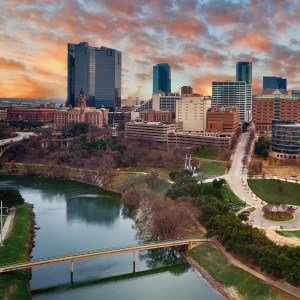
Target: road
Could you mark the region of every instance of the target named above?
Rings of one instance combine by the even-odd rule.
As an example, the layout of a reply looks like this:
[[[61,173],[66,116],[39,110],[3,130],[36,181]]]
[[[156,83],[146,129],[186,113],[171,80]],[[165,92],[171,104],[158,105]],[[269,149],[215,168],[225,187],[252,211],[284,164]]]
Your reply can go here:
[[[246,201],[248,205],[249,205],[255,208],[255,212],[251,212],[250,218],[250,222],[253,226],[265,229],[271,229],[275,230],[280,228],[281,225],[286,229],[300,229],[300,207],[294,213],[294,219],[290,221],[280,222],[268,220],[263,217],[262,207],[267,204],[254,194],[249,187],[247,181],[247,166],[243,170],[243,165],[242,161],[245,154],[244,148],[250,135],[249,131],[241,134],[235,153],[233,154],[231,167],[228,174],[222,177],[225,178],[229,185],[231,189],[242,201]],[[248,159],[249,162],[249,156]]]
[[[5,146],[3,145],[9,144],[14,142],[18,142],[22,140],[27,139],[31,136],[35,135],[34,133],[30,132],[17,132],[18,135],[15,137],[10,138],[6,139],[1,139],[0,142],[0,146]]]

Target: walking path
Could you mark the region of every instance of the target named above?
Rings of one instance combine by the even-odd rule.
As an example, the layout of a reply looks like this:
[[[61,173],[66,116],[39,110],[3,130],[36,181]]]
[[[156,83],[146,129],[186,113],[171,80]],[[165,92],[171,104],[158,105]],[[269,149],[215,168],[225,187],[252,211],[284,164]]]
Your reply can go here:
[[[247,177],[247,167],[243,167],[242,161],[245,155],[245,151],[244,149],[248,139],[249,139],[249,131],[242,134],[232,159],[232,164],[228,174],[224,175],[223,178],[225,178],[229,185],[231,189],[242,201],[246,201],[249,205],[255,208],[255,211],[251,212],[250,219],[249,223],[256,227],[264,229],[271,229],[275,230],[280,228],[281,225],[285,229],[300,229],[300,209],[295,210],[293,214],[295,219],[289,221],[281,222],[269,220],[265,219],[263,215],[262,207],[267,204],[260,198],[256,196],[248,186]],[[247,159],[249,160],[249,156]]]
[[[11,208],[4,224],[2,232],[2,240],[6,240],[5,239],[9,232],[10,232],[12,223],[16,212],[16,208],[14,207],[12,208]]]
[[[217,238],[214,237],[209,239],[221,252],[222,254],[226,256],[230,263],[248,272],[264,281],[296,297],[296,298],[300,298],[300,289],[297,288],[289,284],[284,281],[277,281],[273,280],[266,276],[256,271],[245,265],[236,259],[228,252],[226,250],[222,245],[217,239]],[[203,227],[200,223],[198,224],[197,224],[199,229],[205,233],[207,232],[205,227]]]

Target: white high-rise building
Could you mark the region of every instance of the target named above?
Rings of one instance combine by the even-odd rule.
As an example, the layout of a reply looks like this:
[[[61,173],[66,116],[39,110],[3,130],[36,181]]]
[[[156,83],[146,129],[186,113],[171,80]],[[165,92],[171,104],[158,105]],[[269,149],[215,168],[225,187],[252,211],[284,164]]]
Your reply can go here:
[[[207,112],[211,105],[211,97],[195,97],[182,97],[177,100],[176,107],[176,122],[181,131],[189,131],[196,132],[205,131],[206,127],[207,117]]]
[[[250,122],[252,119],[252,85],[248,84],[244,81],[224,81],[220,82],[212,82],[212,106],[220,105],[221,106],[235,106],[239,107],[239,120],[242,124],[242,122]]]

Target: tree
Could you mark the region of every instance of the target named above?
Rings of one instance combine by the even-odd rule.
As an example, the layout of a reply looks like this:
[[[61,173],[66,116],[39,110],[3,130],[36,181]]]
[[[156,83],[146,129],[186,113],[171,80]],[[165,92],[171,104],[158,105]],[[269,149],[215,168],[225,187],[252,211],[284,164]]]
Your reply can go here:
[[[24,199],[21,195],[19,191],[13,188],[3,188],[1,189],[0,190],[0,201],[4,202],[3,203],[3,206],[11,207],[15,205],[22,204],[23,204],[25,200]]]

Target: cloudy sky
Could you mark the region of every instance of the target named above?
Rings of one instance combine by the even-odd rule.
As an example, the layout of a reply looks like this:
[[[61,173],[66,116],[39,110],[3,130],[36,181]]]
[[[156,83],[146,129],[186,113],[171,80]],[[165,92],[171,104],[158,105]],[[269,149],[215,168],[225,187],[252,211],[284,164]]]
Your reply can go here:
[[[76,43],[86,41],[93,46],[105,46],[121,50],[123,54],[122,87],[122,97],[135,96],[145,99],[151,98],[152,86],[152,65],[164,62],[170,63],[172,70],[172,91],[178,91],[182,85],[191,85],[198,93],[211,94],[211,81],[216,80],[235,80],[235,62],[239,60],[251,60],[253,64],[254,90],[256,93],[262,89],[262,75],[282,76],[288,78],[288,89],[300,89],[299,65],[300,61],[300,6],[298,0],[210,0],[56,0],[0,0],[0,83],[1,97],[66,97],[67,53],[67,43]]]

